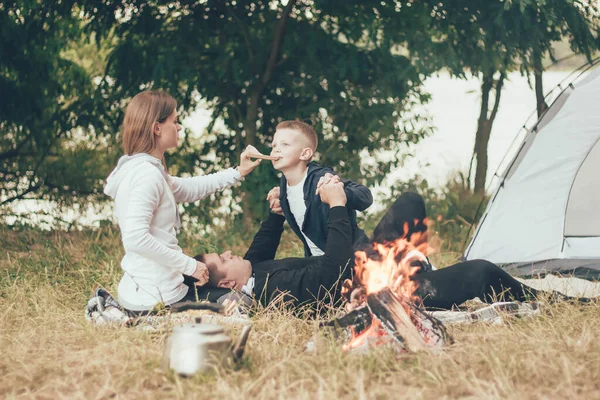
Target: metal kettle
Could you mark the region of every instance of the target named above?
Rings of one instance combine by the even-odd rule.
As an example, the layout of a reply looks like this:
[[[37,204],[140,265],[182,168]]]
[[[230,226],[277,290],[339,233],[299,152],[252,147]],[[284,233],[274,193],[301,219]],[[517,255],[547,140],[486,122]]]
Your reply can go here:
[[[170,369],[183,376],[191,376],[199,372],[206,372],[217,368],[231,365],[242,357],[251,328],[250,324],[244,325],[236,344],[232,346],[232,338],[226,334],[220,325],[208,323],[201,323],[199,317],[195,323],[182,324],[174,326],[170,335],[166,340],[163,357],[163,368]]]

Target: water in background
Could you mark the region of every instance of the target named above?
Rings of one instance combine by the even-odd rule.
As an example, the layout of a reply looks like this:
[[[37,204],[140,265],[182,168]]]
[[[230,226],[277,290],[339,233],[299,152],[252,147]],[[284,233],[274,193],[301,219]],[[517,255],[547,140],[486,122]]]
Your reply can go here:
[[[435,128],[434,134],[406,150],[414,156],[407,161],[403,167],[391,173],[384,187],[374,188],[375,198],[395,181],[411,179],[417,174],[425,178],[432,187],[442,187],[451,175],[457,171],[467,172],[472,153],[479,110],[480,95],[479,91],[480,83],[477,79],[459,80],[445,74],[427,79],[424,87],[431,95],[431,100],[425,107]],[[527,119],[535,110],[535,95],[526,79],[517,73],[511,73],[503,89],[499,110],[493,126],[488,152],[489,158],[488,183],[493,175],[517,134]],[[85,209],[74,208],[63,213],[59,218],[63,221],[63,225],[76,221],[85,226],[98,226],[99,221],[111,217],[111,207],[107,207],[101,212],[91,206]],[[55,207],[45,202],[22,201],[15,205],[15,213],[45,212],[46,215],[32,216],[31,221],[41,226],[52,226]],[[203,107],[200,107],[181,123],[195,135],[202,135],[209,123],[210,111]],[[544,72],[544,87],[547,92],[568,76],[570,72]],[[8,223],[14,223],[15,218],[8,218]],[[375,203],[373,209],[377,209],[379,204]],[[514,152],[518,148],[513,146]]]
[[[419,174],[428,180],[429,184],[435,187],[443,186],[451,175],[457,171],[467,173],[473,150],[480,105],[480,81],[472,78],[465,80],[451,78],[447,75],[429,78],[425,83],[425,88],[431,95],[431,100],[426,107],[436,128],[435,133],[416,144],[409,152],[415,157],[408,160],[403,167],[390,175],[390,180],[409,179]],[[517,134],[528,118],[535,112],[536,102],[534,90],[530,88],[527,79],[518,73],[510,73],[502,91],[500,105],[492,130],[488,151],[488,169],[487,182],[493,184],[493,175]],[[546,92],[552,89],[567,77],[571,72],[544,72],[544,88]],[[522,135],[513,147],[513,155],[517,148]]]

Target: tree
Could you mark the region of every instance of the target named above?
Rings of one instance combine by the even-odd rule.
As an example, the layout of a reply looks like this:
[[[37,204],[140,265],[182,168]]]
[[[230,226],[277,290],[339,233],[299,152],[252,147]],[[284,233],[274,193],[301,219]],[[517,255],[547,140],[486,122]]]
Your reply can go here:
[[[6,212],[14,202],[26,200],[50,200],[71,204],[79,198],[96,194],[100,177],[94,161],[97,156],[94,146],[90,146],[91,125],[99,128],[100,124],[92,111],[95,107],[91,77],[85,67],[74,61],[75,55],[71,47],[75,42],[83,44],[81,22],[73,1],[51,2],[21,2],[0,3],[0,29],[2,41],[0,48],[0,162],[0,207]]]
[[[503,85],[508,72],[519,69],[526,76],[533,72],[535,76],[535,88],[538,100],[538,111],[543,112],[544,108],[541,79],[541,61],[544,54],[551,53],[552,42],[564,37],[568,38],[574,51],[586,54],[589,58],[592,51],[598,47],[597,31],[594,19],[599,7],[594,1],[558,0],[465,1],[448,0],[441,2],[427,2],[432,18],[421,36],[432,40],[407,43],[409,50],[427,62],[432,62],[458,76],[472,75],[481,78],[481,104],[477,127],[473,158],[476,162],[474,192],[484,193],[487,170],[487,149],[494,120],[498,110]]]
[[[473,157],[476,161],[474,192],[482,193],[485,188],[485,178],[487,170],[487,149],[493,124],[499,107],[502,89],[508,71],[514,68],[516,53],[513,46],[510,23],[504,18],[505,6],[501,1],[486,2],[470,1],[443,1],[445,2],[432,4],[432,30],[433,44],[430,48],[441,56],[442,65],[455,75],[462,77],[468,74],[478,77],[481,81],[481,100],[476,133]]]
[[[594,1],[553,0],[545,2],[538,1],[525,8],[522,13],[524,21],[523,28],[526,32],[529,43],[519,48],[523,73],[534,75],[534,88],[536,96],[536,109],[539,118],[548,107],[545,101],[542,78],[543,72],[543,58],[547,56],[554,61],[552,42],[567,40],[573,52],[579,54],[583,54],[591,63],[592,55],[599,48],[597,19],[600,10],[598,2]]]
[[[398,156],[389,160],[371,159],[369,163],[361,162],[365,156],[373,157],[380,150],[402,151],[402,145],[416,142],[430,130],[420,124],[422,118],[406,113],[414,104],[425,102],[428,98],[419,90],[422,76],[407,57],[391,51],[393,43],[385,38],[381,14],[395,9],[376,1],[355,1],[341,2],[298,0],[261,2],[257,1],[209,0],[200,2],[178,1],[131,1],[127,3],[103,0],[89,3],[86,16],[91,22],[88,28],[96,32],[106,32],[112,28],[119,41],[110,57],[103,89],[113,99],[124,100],[149,87],[166,89],[177,97],[183,112],[190,112],[202,98],[212,109],[212,121],[201,141],[188,136],[183,148],[168,160],[175,172],[213,171],[235,163],[241,150],[249,143],[266,152],[276,125],[280,120],[300,118],[312,120],[319,134],[319,158],[322,163],[334,165],[344,176],[369,184],[381,181],[392,167],[402,161]],[[263,197],[278,181],[272,168],[263,167],[250,176],[244,188],[244,214],[257,219],[264,215],[266,209]],[[408,8],[394,12],[401,22],[412,23],[415,12]],[[219,122],[223,122],[224,128],[218,129]]]

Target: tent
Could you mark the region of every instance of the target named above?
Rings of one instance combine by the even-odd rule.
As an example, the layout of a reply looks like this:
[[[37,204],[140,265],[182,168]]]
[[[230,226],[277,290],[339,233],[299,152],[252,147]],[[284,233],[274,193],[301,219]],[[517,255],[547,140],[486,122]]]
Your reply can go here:
[[[467,260],[482,258],[494,262],[514,276],[532,276],[549,273],[571,274],[589,279],[600,279],[600,68],[594,68],[569,85],[556,99],[549,108],[528,132],[514,158],[500,177],[500,184],[492,194],[486,210],[463,256]]]

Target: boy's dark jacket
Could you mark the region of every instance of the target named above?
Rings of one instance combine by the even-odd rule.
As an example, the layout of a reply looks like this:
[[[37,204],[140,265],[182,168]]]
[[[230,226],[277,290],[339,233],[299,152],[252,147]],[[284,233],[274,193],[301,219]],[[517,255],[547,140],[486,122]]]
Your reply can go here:
[[[304,245],[305,257],[311,256],[310,249],[304,237],[302,232],[317,246],[324,251],[326,247],[329,215],[329,206],[321,201],[320,196],[315,194],[319,179],[327,173],[337,175],[332,168],[320,166],[313,162],[308,165],[308,170],[303,190],[306,210],[303,227],[298,227],[287,199],[287,180],[283,174],[280,183],[280,203],[285,218],[293,230],[302,241]],[[363,211],[372,204],[373,198],[369,188],[347,180],[343,181],[347,198],[347,207],[352,229],[353,244],[363,243],[368,241],[364,231],[358,228],[356,220],[356,210]]]

